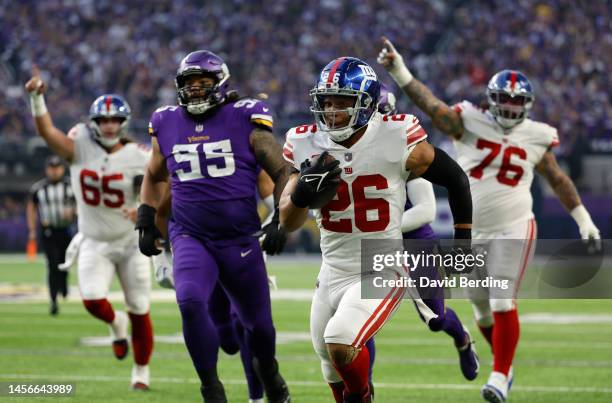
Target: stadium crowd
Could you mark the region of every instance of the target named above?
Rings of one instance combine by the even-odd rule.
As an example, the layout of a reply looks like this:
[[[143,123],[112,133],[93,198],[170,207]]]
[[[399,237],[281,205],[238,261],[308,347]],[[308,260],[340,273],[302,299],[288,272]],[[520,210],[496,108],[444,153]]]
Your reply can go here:
[[[382,78],[393,83],[374,61],[382,34],[389,36],[405,56],[413,72],[449,103],[467,98],[479,104],[484,101],[484,87],[489,77],[500,68],[521,68],[535,83],[537,100],[531,115],[559,128],[561,139],[560,157],[568,163],[571,176],[577,180],[581,173],[580,155],[589,150],[589,139],[612,139],[611,85],[607,68],[612,64],[612,25],[610,1],[536,0],[403,1],[361,0],[353,3],[345,0],[263,1],[232,0],[221,2],[191,0],[118,2],[110,0],[73,0],[23,1],[0,0],[0,175],[5,178],[25,173],[40,174],[47,149],[36,136],[23,84],[29,76],[33,61],[39,64],[50,87],[46,97],[57,126],[65,130],[85,115],[93,99],[102,92],[114,91],[126,96],[133,109],[133,135],[144,139],[149,115],[158,106],[175,102],[176,93],[173,80],[178,62],[187,52],[205,47],[221,54],[228,63],[232,75],[231,84],[245,94],[267,93],[275,115],[278,136],[289,126],[311,120],[308,93],[321,66],[338,55],[354,55],[372,63]],[[23,217],[23,205],[20,194],[2,194],[0,217]],[[420,114],[403,96],[398,109]],[[421,117],[424,124],[429,126],[429,119]]]
[[[610,136],[612,132],[609,76],[605,67],[612,65],[612,35],[609,2],[560,0],[506,2],[502,0],[438,1],[398,1],[364,0],[357,2],[339,0],[273,1],[251,1],[201,2],[193,0],[116,2],[109,0],[50,0],[45,2],[0,0],[0,55],[3,66],[0,105],[0,132],[4,142],[21,141],[34,133],[22,86],[33,62],[37,62],[50,82],[48,101],[59,127],[66,129],[83,115],[96,94],[110,90],[127,95],[136,120],[145,123],[156,106],[175,102],[173,78],[178,62],[188,51],[206,47],[226,57],[232,76],[232,84],[248,95],[266,91],[277,118],[281,123],[309,119],[307,90],[314,84],[316,73],[326,61],[341,54],[354,55],[373,62],[382,34],[389,35],[407,57],[416,74],[446,100],[457,101],[466,98],[479,102],[483,100],[484,86],[492,73],[503,68],[522,69],[536,84],[538,97],[532,115],[559,128],[565,144],[573,144],[577,135]],[[413,110],[403,98],[401,108]]]

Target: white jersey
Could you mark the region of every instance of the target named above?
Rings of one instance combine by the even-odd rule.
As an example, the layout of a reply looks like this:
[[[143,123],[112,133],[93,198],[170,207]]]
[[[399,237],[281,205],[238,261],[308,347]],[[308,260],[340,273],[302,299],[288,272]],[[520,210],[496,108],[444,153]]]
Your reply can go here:
[[[124,217],[122,210],[126,208],[137,208],[137,195],[134,188],[134,177],[143,175],[151,153],[145,146],[134,143],[127,143],[119,150],[110,154],[93,139],[87,126],[83,124],[77,124],[69,133],[69,137],[73,139],[75,147],[74,158],[70,167],[72,186],[77,203],[78,221],[79,231],[86,237],[101,241],[109,241],[125,237],[131,233],[135,234],[134,223]]]
[[[492,114],[465,101],[455,106],[455,110],[461,114],[464,128],[464,133],[461,139],[455,141],[459,164],[469,177],[473,203],[473,227],[475,231],[486,232],[495,232],[509,228],[518,222],[525,222],[533,217],[532,208],[532,198],[530,190],[534,175],[534,169],[548,150],[559,143],[556,129],[546,124],[527,119],[506,132],[497,124]]]
[[[321,246],[323,263],[339,274],[359,274],[361,269],[361,239],[402,239],[401,223],[406,197],[405,184],[409,174],[405,167],[406,160],[418,142],[425,140],[427,135],[420,125],[416,117],[409,115],[384,116],[377,113],[372,118],[363,136],[351,148],[346,148],[330,140],[329,136],[314,125],[305,125],[290,129],[287,133],[284,148],[284,158],[299,170],[302,162],[320,154],[326,150],[340,162],[342,181],[333,200],[321,209],[316,210],[316,220],[321,233]]]

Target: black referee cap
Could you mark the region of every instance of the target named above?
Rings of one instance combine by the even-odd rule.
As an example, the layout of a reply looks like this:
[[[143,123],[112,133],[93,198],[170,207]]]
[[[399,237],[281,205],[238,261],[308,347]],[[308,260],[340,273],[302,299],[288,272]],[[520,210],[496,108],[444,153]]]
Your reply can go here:
[[[51,166],[55,167],[63,165],[62,161],[60,157],[56,155],[52,155],[46,158],[46,166]]]

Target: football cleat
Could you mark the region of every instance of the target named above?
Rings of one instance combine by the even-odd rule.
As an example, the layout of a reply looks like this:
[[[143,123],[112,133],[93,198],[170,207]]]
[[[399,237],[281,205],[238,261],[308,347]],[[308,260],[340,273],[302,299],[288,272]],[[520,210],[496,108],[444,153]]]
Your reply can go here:
[[[120,360],[124,359],[127,356],[129,349],[127,338],[127,333],[129,320],[127,314],[122,311],[115,311],[115,317],[112,323],[109,325],[111,334],[113,352],[116,358]]]
[[[474,341],[467,327],[463,326],[463,329],[467,337],[468,341],[464,346],[457,348],[459,353],[460,363],[461,370],[464,377],[468,380],[473,380],[477,377],[479,370],[479,359],[474,346]]]
[[[483,386],[481,390],[481,394],[485,401],[492,403],[502,403],[506,401],[508,393],[508,382],[507,378],[503,373],[499,372],[493,371],[489,377],[487,383]]]
[[[131,385],[132,390],[144,391],[149,390],[150,376],[149,369],[149,365],[142,365],[134,364],[131,375]]]
[[[227,403],[227,399],[225,393],[223,385],[221,382],[219,382],[212,385],[206,387],[202,386],[200,388],[201,394],[203,398],[204,403]]]
[[[253,358],[253,366],[256,374],[264,386],[265,394],[269,403],[290,403],[291,399],[287,384],[279,373],[278,362],[274,358],[272,365],[267,368],[263,368],[259,363],[258,358]]]

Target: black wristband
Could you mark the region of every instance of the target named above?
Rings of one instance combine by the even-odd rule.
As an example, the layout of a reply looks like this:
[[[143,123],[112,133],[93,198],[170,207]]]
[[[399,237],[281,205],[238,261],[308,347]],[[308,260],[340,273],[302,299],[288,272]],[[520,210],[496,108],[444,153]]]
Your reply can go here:
[[[145,204],[141,204],[138,208],[137,212],[136,229],[155,227],[155,219],[156,209],[149,205]]]

